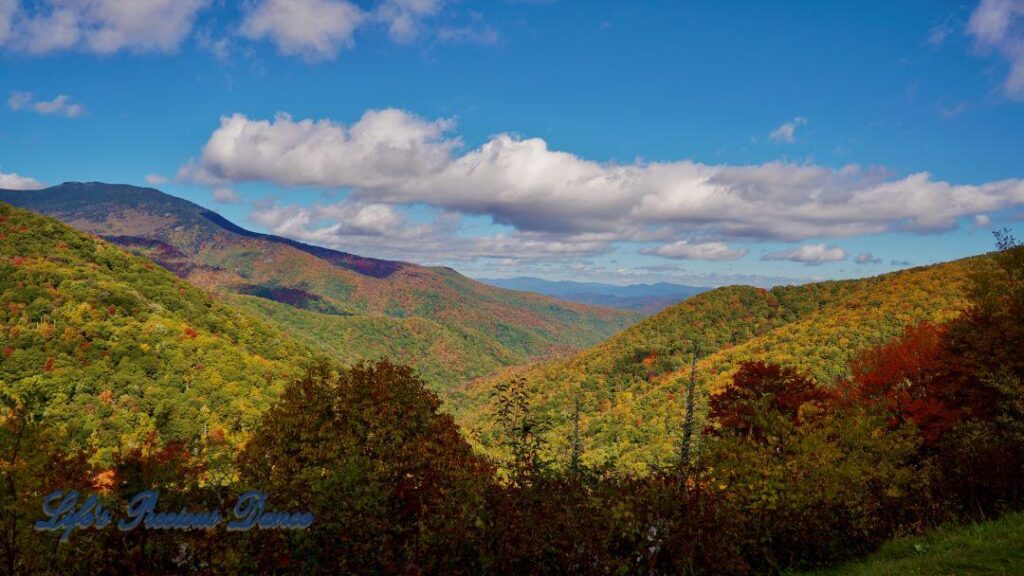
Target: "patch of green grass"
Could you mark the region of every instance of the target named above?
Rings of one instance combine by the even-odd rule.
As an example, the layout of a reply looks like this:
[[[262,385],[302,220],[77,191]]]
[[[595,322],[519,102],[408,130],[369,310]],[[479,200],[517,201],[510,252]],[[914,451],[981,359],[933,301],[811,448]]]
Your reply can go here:
[[[999,520],[958,527],[943,528],[919,537],[897,539],[884,545],[880,550],[862,561],[812,573],[803,573],[799,576],[995,576],[1024,576],[1024,513],[1008,514]]]

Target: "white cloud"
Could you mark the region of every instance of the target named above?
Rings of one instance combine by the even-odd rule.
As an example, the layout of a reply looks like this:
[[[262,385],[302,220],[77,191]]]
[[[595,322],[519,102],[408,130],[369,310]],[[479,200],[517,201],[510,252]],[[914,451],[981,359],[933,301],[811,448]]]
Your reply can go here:
[[[241,199],[233,189],[229,187],[216,187],[212,193],[212,197],[215,202],[226,204],[233,204],[240,203]]]
[[[710,165],[687,161],[619,165],[593,162],[566,152],[550,150],[543,139],[496,135],[476,149],[464,150],[450,120],[426,120],[399,110],[370,111],[350,127],[328,120],[295,120],[284,113],[269,121],[250,119],[240,114],[224,117],[203,148],[201,156],[181,169],[181,177],[213,185],[250,181],[272,182],[278,185],[352,189],[353,197],[365,203],[424,204],[465,214],[484,215],[522,231],[565,234],[602,233],[606,240],[675,241],[701,234],[718,236],[721,240],[746,239],[803,240],[816,237],[840,237],[896,231],[930,233],[955,229],[960,218],[1024,206],[1024,181],[1017,179],[959,185],[933,179],[927,172],[895,177],[883,170],[847,166],[841,169],[776,162],[750,166]]]
[[[73,118],[81,116],[85,113],[85,109],[81,104],[72,103],[67,95],[59,95],[51,101],[41,101],[37,102],[33,105],[33,109],[39,113],[45,115],[58,115]]]
[[[153,173],[155,174],[149,174],[145,176],[146,182],[152,186],[156,186],[164,184],[168,182],[168,178],[162,175]]]
[[[795,133],[798,127],[802,126],[807,124],[807,119],[802,117],[797,117],[792,120],[784,123],[778,127],[769,134],[769,138],[775,142],[792,143],[795,141]]]
[[[857,255],[855,259],[856,264],[860,265],[871,264],[882,264],[882,258],[877,258],[870,252],[865,252]]]
[[[363,9],[350,0],[259,0],[247,13],[239,29],[241,35],[253,39],[268,39],[275,43],[282,54],[302,56],[311,61],[334,59],[342,49],[354,47],[354,33],[373,25],[384,27],[391,41],[401,44],[412,43],[431,31],[428,21],[440,15],[448,2],[444,0],[380,0],[374,7]],[[468,24],[461,26],[440,25],[431,36],[441,41],[486,44],[496,43],[499,37],[498,32],[485,23],[480,15],[470,13]]]
[[[31,93],[23,92],[12,92],[8,99],[8,104],[11,110],[18,111],[30,107],[33,101],[33,96]]]
[[[669,258],[691,260],[733,261],[743,257],[750,251],[746,249],[733,249],[723,242],[692,242],[688,240],[683,240],[663,245],[655,249],[642,250],[643,253],[658,255]]]
[[[480,259],[517,264],[559,261],[609,252],[612,248],[610,243],[600,238],[587,235],[573,237],[530,232],[515,232],[490,236],[467,236],[460,234],[461,216],[443,212],[431,222],[412,222],[394,206],[344,200],[335,204],[307,206],[271,204],[257,207],[250,215],[250,219],[276,234],[320,245],[377,257],[396,259],[414,258],[420,262],[474,261]]]
[[[973,222],[976,227],[987,227],[991,225],[991,219],[988,215],[982,214],[974,215]]]
[[[76,118],[85,114],[86,110],[81,104],[73,103],[68,95],[60,95],[49,101],[39,101],[35,100],[32,93],[24,92],[13,92],[8,99],[8,105],[13,111],[30,110],[43,115],[55,115],[70,118]]]
[[[0,0],[0,42],[15,50],[36,54],[42,54],[75,49],[98,54],[109,54],[124,50],[140,52],[174,52],[191,31],[198,12],[208,4],[208,0],[46,0],[21,6],[14,0]]]
[[[984,51],[994,51],[1002,55],[1009,62],[1009,72],[1004,84],[1004,89],[1007,96],[1014,99],[1024,99],[1024,0],[982,0],[971,15],[967,28],[968,32],[974,39],[977,46]]]
[[[260,207],[251,214],[252,219],[278,234],[318,241],[327,245],[338,245],[342,238],[349,236],[395,237],[405,235],[421,236],[425,229],[409,226],[407,220],[392,206],[377,204],[363,204],[348,202],[341,202],[336,204],[307,207],[293,205],[287,206],[273,205]],[[329,220],[332,224],[318,228],[315,222]]]
[[[783,260],[806,263],[806,265],[820,265],[821,263],[843,261],[847,258],[846,252],[841,248],[833,246],[827,246],[824,244],[807,244],[791,250],[766,253],[762,255],[762,260]]]
[[[221,124],[204,147],[200,161],[182,168],[182,176],[207,183],[255,180],[264,180],[292,186],[357,187],[371,189],[390,186],[440,170],[450,162],[452,150],[460,143],[443,137],[453,124],[449,120],[427,121],[398,110],[368,111],[356,124],[348,127],[329,121],[294,120],[286,114],[280,114],[272,121],[251,120],[240,114],[221,118]]]
[[[444,4],[444,0],[383,0],[374,13],[374,17],[387,26],[390,38],[395,42],[404,44],[414,41],[422,32],[424,25],[423,20],[440,12]]]
[[[122,51],[168,53],[176,51],[193,33],[199,14],[211,4],[224,5],[223,1],[201,0],[0,0],[0,47],[12,51],[41,55],[65,51],[78,51],[104,55]],[[353,47],[356,31],[372,26],[385,30],[393,42],[407,44],[426,36],[442,41],[488,44],[496,43],[500,35],[476,14],[469,12],[468,25],[450,26],[450,17],[439,27],[430,21],[439,18],[449,2],[445,0],[376,0],[371,6],[351,0],[247,0],[240,3],[241,20],[225,32],[253,40],[266,40],[273,43],[282,54],[302,57],[310,61],[331,60],[342,50]],[[194,33],[196,45],[226,63],[235,49],[231,36],[215,37],[209,27]]]
[[[45,184],[33,178],[21,176],[15,173],[8,173],[0,172],[0,189],[17,190],[32,190],[46,188]]]
[[[367,17],[356,5],[346,0],[262,0],[247,12],[240,28],[240,34],[251,39],[268,39],[275,43],[281,53],[288,55],[300,55],[310,60],[334,59],[340,49],[353,46],[353,32]]]

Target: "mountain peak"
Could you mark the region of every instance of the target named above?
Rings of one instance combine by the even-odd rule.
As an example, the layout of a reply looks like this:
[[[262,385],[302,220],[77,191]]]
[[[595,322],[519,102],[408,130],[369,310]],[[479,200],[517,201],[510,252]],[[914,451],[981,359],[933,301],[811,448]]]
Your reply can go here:
[[[75,223],[76,227],[121,243],[131,238],[155,240],[172,245],[179,245],[183,234],[190,237],[189,246],[176,246],[186,253],[195,251],[215,238],[230,242],[232,236],[248,239],[261,239],[272,243],[288,245],[339,267],[371,277],[385,278],[404,268],[407,263],[364,257],[277,236],[250,231],[228,220],[216,212],[154,188],[122,184],[71,181],[47,188],[31,191],[0,190],[0,201]]]

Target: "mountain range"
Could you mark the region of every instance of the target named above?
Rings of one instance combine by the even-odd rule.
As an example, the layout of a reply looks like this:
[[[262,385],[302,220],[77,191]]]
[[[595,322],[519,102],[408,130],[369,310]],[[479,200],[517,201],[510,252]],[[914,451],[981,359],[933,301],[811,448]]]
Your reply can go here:
[[[404,369],[384,363],[376,369],[393,371],[387,384],[356,380],[337,398],[322,392],[338,385],[338,373],[300,377],[316,350],[285,333],[249,301],[295,297],[295,292],[269,292],[263,295],[204,290],[185,281],[208,266],[174,252],[158,240],[122,242],[165,259],[168,270],[115,244],[42,216],[0,202],[0,403],[4,411],[7,486],[19,496],[7,511],[36,510],[45,486],[76,482],[110,498],[127,499],[137,482],[157,482],[169,494],[196,484],[215,491],[240,486],[236,455],[257,445],[276,494],[298,478],[303,494],[326,494],[363,511],[351,524],[331,524],[322,549],[330,550],[342,535],[373,528],[372,550],[392,526],[412,525],[401,503],[410,490],[430,490],[453,499],[455,510],[467,509],[468,539],[487,551],[506,548],[492,542],[519,542],[524,532],[537,539],[542,561],[581,549],[625,573],[651,544],[650,518],[671,519],[691,505],[664,475],[642,475],[672,458],[682,413],[680,384],[695,366],[703,391],[718,391],[739,363],[756,357],[795,367],[826,385],[844,379],[848,359],[921,320],[949,320],[965,307],[968,279],[998,259],[984,256],[857,280],[764,289],[736,286],[707,291],[671,307],[570,358],[482,379],[462,388],[460,424],[481,449],[493,448],[494,384],[521,375],[530,387],[525,432],[546,434],[553,457],[564,463],[576,409],[586,463],[642,474],[629,478],[585,473],[587,490],[547,479],[528,485],[542,488],[504,500],[503,493],[466,490],[463,485],[508,490],[483,460],[476,461],[434,396],[401,380]],[[662,534],[694,527],[704,549],[712,549],[726,535],[740,551],[761,533],[766,511],[783,510],[769,518],[780,534],[817,512],[839,545],[849,546],[849,523],[830,523],[881,492],[885,515],[945,491],[897,489],[919,485],[921,453],[889,452],[889,445],[918,446],[912,428],[887,429],[884,419],[855,404],[837,423],[805,437],[784,432],[754,449],[732,437],[708,434],[694,447],[713,463],[686,486],[704,481],[713,492],[700,509],[737,497],[744,504],[662,529]],[[983,527],[996,543],[983,549],[995,567],[1011,561],[1017,517]],[[42,535],[25,526],[13,532],[29,559],[53,554],[59,567],[71,560],[49,541],[36,548]],[[394,263],[330,255],[346,264],[379,274]],[[601,554],[609,542],[639,543],[617,564]],[[340,302],[324,299],[306,312],[346,318]],[[98,530],[75,540],[95,554],[113,544],[92,539]],[[798,412],[828,420],[833,414],[809,401]],[[412,398],[431,407],[431,421],[410,408]],[[316,513],[328,516],[336,501],[318,498]],[[449,444],[424,442],[422,429],[433,430]],[[509,573],[518,573],[520,550],[512,549]],[[383,500],[381,486],[395,486],[396,500]],[[567,523],[565,509],[589,521]],[[293,459],[285,475],[273,463]],[[979,466],[977,474],[990,475],[999,466]],[[688,554],[691,539],[671,548]],[[991,338],[979,338],[979,351],[993,345]],[[1011,453],[1015,444],[1008,443],[993,454]],[[1002,473],[1017,484],[1012,467]],[[457,484],[444,474],[458,470]],[[232,549],[221,563],[239,557]],[[850,574],[870,566],[851,565]]]
[[[861,351],[893,339],[909,325],[922,321],[943,321],[958,315],[966,305],[966,283],[973,270],[991,260],[977,257],[854,280],[832,281],[767,289],[744,286],[730,286],[703,292],[642,321],[595,346],[566,359],[504,371],[466,385],[455,408],[459,420],[482,450],[494,449],[497,441],[493,421],[498,385],[513,378],[524,377],[538,423],[542,422],[552,459],[564,461],[570,449],[575,407],[580,404],[580,431],[586,448],[584,458],[588,463],[641,473],[666,464],[674,457],[684,412],[683,387],[689,377],[695,345],[698,357],[695,369],[704,394],[721,390],[741,363],[750,360],[764,360],[795,368],[827,386],[848,376],[848,363]]]
[[[345,362],[384,356],[415,366],[437,390],[449,390],[467,379],[486,375],[500,368],[563,355],[597,343],[641,317],[637,313],[556,300],[549,297],[492,287],[468,278],[451,269],[363,257],[275,236],[249,231],[200,206],[154,189],[122,185],[72,182],[36,191],[0,190],[0,201],[57,218],[77,229],[92,233],[161,265],[192,284],[216,292],[227,304],[255,315],[313,349]]]
[[[763,288],[732,286],[703,291],[638,322],[640,314],[559,301],[546,296],[488,286],[447,269],[367,258],[247,231],[196,205],[154,190],[124,186],[73,183],[35,192],[0,191],[0,200],[56,217],[156,263],[205,291],[202,308],[230,313],[262,334],[259,347],[243,353],[277,361],[279,375],[299,364],[294,359],[320,353],[348,362],[387,356],[417,367],[440,393],[465,433],[479,448],[490,452],[498,440],[493,419],[498,385],[515,377],[525,378],[532,408],[544,426],[550,456],[561,460],[569,449],[574,406],[580,405],[580,428],[587,463],[641,473],[671,460],[683,411],[681,391],[697,352],[696,370],[704,395],[722,388],[741,363],[756,358],[795,368],[828,385],[848,376],[848,362],[863,350],[891,340],[915,322],[947,320],[966,306],[965,286],[972,272],[990,260],[983,256],[860,279]],[[10,288],[13,305],[32,313],[25,326],[35,327],[55,314],[35,309],[34,298],[74,284],[53,280],[29,290],[16,284]],[[239,328],[218,330],[216,321],[183,321],[201,334],[243,342]],[[178,302],[163,290],[166,300],[132,307],[135,311],[191,309],[200,305]],[[31,346],[7,346],[13,350],[41,348],[24,367],[27,371],[51,357],[43,340]],[[21,216],[31,223],[12,228],[16,231],[35,227],[60,233],[60,226],[51,220]],[[243,430],[240,418],[257,408],[229,408],[228,430]],[[26,263],[25,247],[13,246],[11,257]],[[270,353],[266,343],[280,342],[290,352]],[[177,292],[192,299],[193,289],[179,281]],[[103,269],[103,260],[94,258],[83,270]],[[550,289],[571,291],[579,286],[567,283]],[[34,252],[45,263],[51,247]],[[200,377],[183,375],[175,383]],[[671,287],[638,288],[651,292]]]
[[[690,297],[710,289],[711,288],[666,283],[619,285],[596,282],[554,281],[531,277],[515,277],[513,278],[477,278],[481,282],[506,289],[533,292],[547,295],[563,300],[634,311],[650,315]]]

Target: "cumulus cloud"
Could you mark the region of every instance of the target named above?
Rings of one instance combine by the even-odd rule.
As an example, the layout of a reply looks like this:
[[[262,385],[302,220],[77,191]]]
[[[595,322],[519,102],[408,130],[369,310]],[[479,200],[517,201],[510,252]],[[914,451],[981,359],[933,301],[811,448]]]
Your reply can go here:
[[[14,50],[36,54],[44,54],[65,50],[79,50],[99,54],[109,54],[124,50],[140,52],[174,52],[191,31],[198,13],[210,0],[45,0],[22,5],[16,0],[0,0],[0,43]]]
[[[263,0],[251,7],[245,16],[239,30],[242,35],[251,39],[267,39],[273,42],[281,53],[288,55],[300,55],[310,60],[334,59],[341,48],[353,46],[353,33],[366,17],[361,8],[346,0]]]
[[[369,111],[354,125],[347,127],[330,121],[294,120],[287,114],[280,114],[272,121],[251,120],[240,114],[222,118],[221,124],[204,147],[200,161],[182,168],[181,176],[207,183],[260,180],[293,186],[353,187],[371,189],[384,188],[440,170],[450,162],[452,150],[459,145],[459,141],[444,137],[453,125],[449,120],[428,121],[398,110]]]
[[[857,255],[855,259],[856,264],[860,265],[873,264],[882,264],[882,258],[877,258],[870,252],[865,252]]]
[[[844,261],[847,257],[846,251],[841,248],[834,246],[827,246],[824,244],[807,244],[791,250],[776,252],[770,252],[762,255],[762,260],[784,260],[804,263],[807,265],[819,265],[828,262]]]
[[[32,93],[24,92],[13,92],[8,99],[9,108],[15,111],[30,110],[43,115],[53,115],[71,118],[76,118],[85,114],[86,110],[81,104],[73,103],[70,97],[62,94],[51,100],[35,100]]]
[[[156,186],[164,184],[168,182],[168,180],[165,176],[158,174],[149,174],[145,176],[146,182],[152,186]]]
[[[1024,205],[1024,180],[1013,179],[977,184],[956,184],[934,179],[927,172],[898,177],[883,170],[848,166],[838,169],[814,165],[773,162],[751,166],[709,165],[685,160],[655,163],[605,164],[551,149],[543,139],[498,134],[476,148],[467,149],[455,134],[452,120],[427,120],[400,110],[371,110],[350,127],[330,120],[297,120],[283,113],[270,120],[251,119],[241,114],[223,117],[198,156],[179,171],[182,177],[214,186],[255,180],[279,185],[350,189],[353,198],[364,203],[399,205],[422,204],[461,214],[482,215],[519,231],[573,237],[588,233],[604,242],[626,241],[670,243],[701,235],[724,241],[739,239],[798,241],[818,237],[841,237],[896,231],[931,233],[955,229],[962,218]]]
[[[978,47],[983,51],[996,52],[1009,62],[1009,72],[1004,83],[1004,90],[1007,96],[1014,99],[1024,99],[1024,0],[982,0],[970,16],[967,29]]]
[[[215,37],[208,28],[195,31],[198,17],[205,8],[225,3],[211,0],[0,0],[0,48],[39,56],[64,51],[78,51],[104,55],[122,51],[164,53],[175,52],[188,37],[194,36],[197,46],[225,63],[235,49],[233,37],[270,41],[283,54],[315,61],[334,59],[344,49],[353,47],[355,32],[370,27],[381,28],[394,43],[408,44],[425,36],[440,41],[485,44],[496,43],[500,35],[477,14],[468,12],[468,24],[456,25],[447,17],[441,26],[431,21],[439,19],[450,0],[379,0],[361,3],[354,0],[250,0],[240,3],[241,19],[226,30],[229,36]]]
[[[807,119],[802,117],[797,117],[792,120],[784,123],[778,127],[769,134],[769,138],[775,142],[792,143],[795,141],[795,133],[798,127],[807,124]]]
[[[732,261],[744,257],[749,251],[745,249],[733,249],[723,242],[692,242],[688,240],[682,240],[652,249],[643,249],[643,253],[656,255],[674,259],[697,260]]]
[[[15,190],[32,190],[46,188],[45,184],[33,178],[21,176],[15,173],[5,173],[0,170],[0,189]]]
[[[973,222],[976,227],[987,227],[991,225],[991,219],[988,215],[982,214],[974,215]]]

